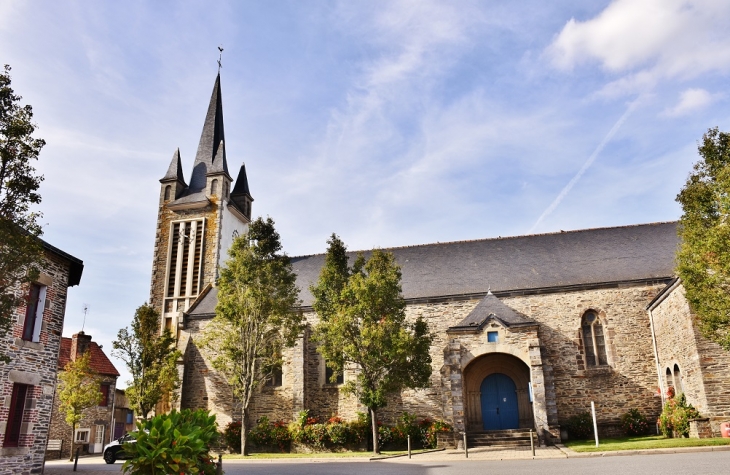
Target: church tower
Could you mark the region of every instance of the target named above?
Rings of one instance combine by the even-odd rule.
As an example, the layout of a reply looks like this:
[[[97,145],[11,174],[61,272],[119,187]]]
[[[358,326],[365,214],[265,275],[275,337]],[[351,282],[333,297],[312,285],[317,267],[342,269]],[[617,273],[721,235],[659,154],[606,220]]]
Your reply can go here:
[[[226,154],[220,79],[219,73],[215,81],[189,182],[184,179],[180,149],[175,151],[165,176],[159,180],[161,184],[151,281],[150,304],[161,313],[161,329],[169,328],[175,337],[182,323],[182,315],[208,287],[215,285],[220,267],[225,261],[229,247],[236,236],[245,232],[251,219],[251,206],[253,199],[250,194],[245,168],[243,164],[234,183],[229,173]]]

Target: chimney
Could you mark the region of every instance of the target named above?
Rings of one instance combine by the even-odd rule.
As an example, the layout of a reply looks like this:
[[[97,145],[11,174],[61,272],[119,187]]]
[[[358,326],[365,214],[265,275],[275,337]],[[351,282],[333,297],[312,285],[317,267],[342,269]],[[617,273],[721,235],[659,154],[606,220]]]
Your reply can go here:
[[[82,356],[89,346],[92,338],[90,335],[86,335],[82,330],[80,332],[72,336],[71,352],[70,357],[72,361],[75,361],[78,357]]]

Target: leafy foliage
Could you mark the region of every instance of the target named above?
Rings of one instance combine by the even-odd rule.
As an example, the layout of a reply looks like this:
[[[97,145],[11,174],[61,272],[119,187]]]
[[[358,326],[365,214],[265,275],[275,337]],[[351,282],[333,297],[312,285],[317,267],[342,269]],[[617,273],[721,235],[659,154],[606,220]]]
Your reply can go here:
[[[65,420],[71,428],[72,440],[75,440],[74,436],[76,428],[83,418],[83,411],[100,403],[103,396],[100,390],[101,381],[98,375],[90,369],[90,352],[86,351],[81,357],[69,362],[58,376],[60,383],[58,395],[60,403],[60,411],[65,414]],[[72,457],[74,452],[72,447],[71,453]]]
[[[174,391],[179,385],[179,377],[175,362],[182,355],[176,350],[174,340],[169,330],[165,329],[159,336],[160,314],[146,303],[136,310],[130,329],[126,328],[119,330],[117,338],[113,343],[113,355],[124,361],[132,376],[132,381],[128,382],[126,393],[131,408],[142,418],[147,419],[148,415],[164,397],[174,397]]]
[[[23,294],[18,292],[19,287],[37,278],[39,265],[42,257],[42,247],[38,237],[43,233],[37,219],[42,215],[30,211],[30,206],[41,203],[41,195],[37,192],[43,177],[36,174],[32,163],[37,158],[46,141],[32,137],[36,126],[32,122],[33,114],[31,105],[19,105],[21,97],[15,94],[11,86],[10,67],[6,65],[0,73],[0,337],[6,334],[11,324],[11,315],[15,308],[23,304]],[[8,356],[0,352],[0,361],[9,362]]]
[[[686,397],[683,392],[676,396],[672,395],[667,399],[662,412],[658,420],[660,432],[667,437],[671,437],[675,435],[682,437],[687,437],[689,433],[689,419],[700,418],[700,413],[693,406],[687,402]]]
[[[274,368],[280,367],[282,362],[281,351],[284,346],[293,346],[303,328],[303,315],[293,310],[299,302],[295,276],[289,258],[283,253],[279,235],[275,230],[273,220],[259,218],[250,224],[247,233],[235,239],[229,251],[229,257],[220,275],[216,316],[205,328],[201,342],[201,347],[214,368],[225,376],[232,389],[234,397],[241,401],[243,428],[241,435],[241,452],[247,454],[246,441],[249,403],[253,392],[269,378]]]
[[[291,436],[286,423],[279,421],[271,423],[268,418],[264,416],[259,420],[257,425],[251,430],[250,435],[251,441],[258,446],[267,446],[269,447],[276,446],[283,451],[288,450],[291,440]],[[240,443],[240,438],[238,442]]]
[[[647,434],[649,430],[649,424],[646,418],[636,409],[631,409],[622,415],[621,420],[621,427],[624,434],[631,436],[638,436]]]
[[[334,234],[330,238],[324,265],[317,284],[310,289],[315,298],[313,306],[320,319],[313,336],[320,345],[318,349],[333,372],[333,381],[349,363],[358,369],[356,378],[345,383],[343,390],[356,396],[371,412],[373,435],[377,432],[376,410],[386,405],[387,396],[407,388],[426,388],[432,371],[429,350],[433,337],[429,332],[426,322],[420,317],[413,322],[406,321],[404,301],[401,294],[401,273],[392,253],[374,250],[368,260],[359,254],[352,268],[348,267],[345,244]],[[374,452],[378,453],[378,444],[374,443]]]
[[[593,425],[591,413],[587,411],[571,416],[565,425],[565,427],[572,439],[587,439],[593,436]]]
[[[224,439],[229,449],[237,453],[241,453],[241,429],[242,425],[240,421],[232,421],[226,425],[223,433]]]
[[[125,443],[123,449],[130,458],[122,465],[122,472],[127,473],[145,475],[190,474],[199,474],[212,475],[216,473],[216,466],[209,452],[210,445],[215,443],[218,435],[215,417],[204,410],[191,411],[186,409],[180,412],[174,410],[168,414],[159,415],[147,421],[137,423],[137,431],[132,434],[136,439],[136,443]]]
[[[702,159],[694,165],[693,171],[676,199],[682,206],[683,214],[680,220],[679,232],[682,242],[677,255],[677,270],[686,291],[686,297],[697,319],[701,332],[708,338],[718,343],[730,351],[730,225],[730,139],[730,133],[720,132],[718,128],[708,129],[704,135],[698,149]]]

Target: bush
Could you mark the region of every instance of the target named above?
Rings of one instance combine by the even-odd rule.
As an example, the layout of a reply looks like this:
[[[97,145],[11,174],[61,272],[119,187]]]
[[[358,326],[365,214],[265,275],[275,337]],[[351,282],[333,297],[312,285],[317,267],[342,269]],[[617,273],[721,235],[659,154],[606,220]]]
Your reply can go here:
[[[427,419],[421,424],[423,438],[423,448],[437,448],[437,433],[448,433],[453,431],[453,427],[449,424],[443,421],[437,420],[431,421]]]
[[[122,472],[142,475],[193,474],[213,475],[216,471],[216,466],[209,453],[210,444],[215,443],[218,435],[215,417],[204,410],[191,411],[186,409],[180,412],[175,411],[157,416],[145,422],[139,422],[135,433],[136,443],[125,443],[123,449],[130,458],[122,466]]]
[[[649,430],[649,424],[646,418],[636,409],[631,409],[621,416],[621,427],[624,434],[631,436],[636,436],[645,435]]]
[[[565,426],[571,438],[579,440],[588,439],[593,435],[593,424],[590,412],[587,411],[573,416],[569,418]]]
[[[286,424],[282,421],[278,421],[272,424],[266,416],[260,418],[256,426],[249,432],[249,436],[252,442],[259,447],[266,446],[278,446],[281,451],[288,450],[292,437]]]
[[[682,437],[687,437],[689,433],[689,419],[700,418],[700,414],[691,404],[687,403],[685,395],[682,393],[675,397],[669,397],[658,420],[660,431],[667,437],[672,437],[675,435]]]
[[[241,429],[242,425],[240,421],[233,421],[226,425],[223,435],[224,439],[231,452],[237,453],[241,453]]]

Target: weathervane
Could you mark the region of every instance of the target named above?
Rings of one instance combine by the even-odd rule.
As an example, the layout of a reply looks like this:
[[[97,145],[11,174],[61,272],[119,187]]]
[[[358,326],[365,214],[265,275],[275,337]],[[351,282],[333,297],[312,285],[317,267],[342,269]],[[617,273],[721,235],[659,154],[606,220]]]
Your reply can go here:
[[[218,46],[219,53],[218,66],[218,72],[219,74],[222,66],[222,52],[225,50],[220,46]]]

